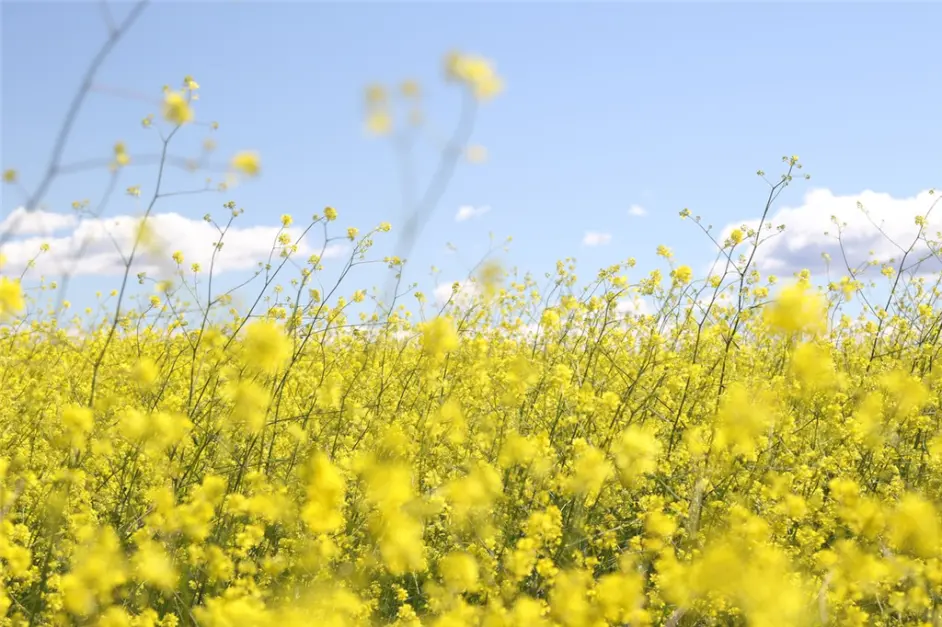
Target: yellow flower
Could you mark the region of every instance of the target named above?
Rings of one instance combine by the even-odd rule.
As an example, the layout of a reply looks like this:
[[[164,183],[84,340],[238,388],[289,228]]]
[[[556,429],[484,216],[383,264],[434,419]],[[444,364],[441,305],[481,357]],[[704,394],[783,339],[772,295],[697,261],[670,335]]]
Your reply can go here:
[[[623,431],[613,446],[613,453],[616,465],[620,472],[622,482],[626,485],[634,485],[640,478],[656,469],[657,459],[661,451],[661,445],[652,429],[633,425]]]
[[[78,406],[69,406],[63,410],[61,420],[63,425],[67,430],[76,432],[85,433],[91,430],[93,423],[93,415],[90,409]]]
[[[509,613],[508,625],[515,627],[548,627],[552,624],[546,617],[547,612],[545,606],[541,601],[525,596],[519,596],[515,602]]]
[[[260,172],[260,158],[257,152],[253,151],[241,151],[234,156],[231,163],[233,168],[237,171],[241,172],[246,175],[252,177],[257,176]]]
[[[504,273],[503,268],[499,262],[494,260],[483,263],[478,272],[477,280],[483,289],[485,297],[489,299],[495,297],[498,292]]]
[[[9,279],[5,277],[0,277],[0,316],[6,316],[19,313],[25,308],[25,303],[20,282],[18,279]]]
[[[130,157],[127,153],[125,144],[122,142],[117,142],[114,146],[115,162],[119,167],[127,165],[130,161]]]
[[[574,444],[575,456],[572,475],[568,479],[568,489],[574,494],[594,499],[599,493],[612,474],[612,467],[602,451],[579,438]]]
[[[424,527],[420,522],[402,512],[392,512],[385,516],[374,517],[370,525],[372,533],[377,537],[382,560],[389,572],[394,576],[401,576],[411,572],[423,572],[427,566],[425,554],[426,550],[423,540]]]
[[[644,587],[640,576],[633,573],[626,573],[616,572],[600,576],[596,586],[596,598],[601,610],[602,617],[610,624],[644,624],[646,617],[642,608],[644,601]]]
[[[474,465],[466,475],[448,482],[443,488],[444,495],[451,507],[453,516],[460,526],[475,522],[479,522],[481,518],[487,515],[502,490],[502,483],[500,475],[496,469],[488,464],[482,462]]]
[[[496,73],[490,61],[481,57],[453,52],[446,55],[445,62],[446,77],[450,80],[463,83],[471,89],[473,95],[480,100],[487,100],[497,95],[503,88],[503,81]]]
[[[890,520],[890,536],[894,544],[903,551],[909,551],[922,558],[939,557],[942,550],[942,526],[940,526],[939,515],[932,503],[915,494],[907,494],[899,502]]]
[[[143,357],[134,364],[131,373],[132,378],[141,388],[150,388],[156,381],[159,375],[159,371],[155,363],[148,358]]]
[[[791,361],[791,370],[803,386],[811,390],[815,390],[827,387],[835,382],[835,367],[828,350],[815,344],[807,343],[802,343],[795,347]]]
[[[126,565],[118,537],[110,527],[105,526],[98,529],[91,529],[73,556],[71,570],[61,578],[59,588],[65,610],[76,616],[85,617],[94,614],[97,608],[111,601],[113,591],[127,581]]]
[[[231,414],[233,426],[238,429],[244,429],[249,435],[254,435],[260,432],[264,426],[270,398],[267,390],[256,383],[251,381],[239,381],[224,388],[224,393],[230,400],[232,404]]]
[[[450,318],[444,317],[437,317],[423,325],[422,343],[423,349],[428,356],[435,358],[441,357],[454,350],[458,347],[458,335]]]
[[[338,530],[344,523],[343,507],[345,501],[346,483],[339,471],[323,453],[318,453],[311,460],[309,466],[310,476],[307,492],[307,502],[302,511],[302,520],[313,533],[328,533]]]
[[[387,101],[387,93],[384,86],[375,83],[367,86],[365,90],[365,100],[368,107],[384,106]]]
[[[824,301],[818,294],[811,292],[807,283],[799,282],[782,290],[775,302],[765,308],[764,313],[765,320],[773,329],[785,333],[819,332],[825,329],[827,320],[826,316],[827,310]]]
[[[571,569],[559,573],[554,580],[549,597],[552,613],[560,625],[567,627],[587,627],[592,624],[591,620],[593,612],[592,602],[589,592],[592,581],[591,573],[584,570]]]
[[[325,217],[328,221],[333,221],[337,219],[338,215],[337,210],[329,206],[324,209],[324,213]]]
[[[131,615],[123,608],[117,606],[113,606],[108,608],[98,616],[97,627],[131,627],[133,624]]]
[[[508,434],[501,448],[498,460],[501,467],[505,469],[514,465],[518,465],[527,466],[532,462],[538,453],[538,446],[536,442],[515,432]]]
[[[266,373],[274,373],[290,359],[293,351],[291,340],[284,333],[280,326],[273,322],[267,321],[259,321],[247,326],[243,346],[246,361]]]
[[[380,136],[389,134],[392,130],[392,118],[389,112],[385,109],[377,109],[369,112],[367,116],[366,126],[369,133]]]
[[[420,87],[418,82],[410,79],[402,82],[400,86],[400,93],[407,98],[418,98],[421,92]]]
[[[717,431],[714,443],[721,448],[727,448],[735,455],[754,456],[758,445],[758,438],[766,433],[772,419],[768,404],[757,402],[757,394],[739,382],[734,382],[724,393],[717,417]]]
[[[176,125],[183,125],[193,120],[193,112],[187,99],[183,93],[173,91],[169,91],[165,94],[163,106],[163,115],[164,119]]]
[[[172,561],[161,546],[153,541],[146,541],[140,545],[133,559],[133,566],[138,580],[165,591],[169,591],[176,587],[178,575]]]
[[[11,184],[16,182],[18,178],[18,172],[14,169],[6,169],[3,173],[3,181],[6,183]]]
[[[558,313],[552,309],[546,309],[541,316],[541,325],[547,329],[552,330],[558,328],[560,323],[560,318]]]
[[[478,563],[471,554],[460,552],[454,552],[445,556],[439,563],[439,570],[447,588],[454,592],[474,592],[478,589],[479,579],[479,570]]]
[[[137,236],[138,243],[151,253],[157,253],[160,251],[161,241],[153,227],[153,221],[148,219],[146,216],[136,222]]]
[[[686,265],[682,265],[673,271],[673,279],[680,285],[685,285],[691,281],[693,273],[691,268]]]

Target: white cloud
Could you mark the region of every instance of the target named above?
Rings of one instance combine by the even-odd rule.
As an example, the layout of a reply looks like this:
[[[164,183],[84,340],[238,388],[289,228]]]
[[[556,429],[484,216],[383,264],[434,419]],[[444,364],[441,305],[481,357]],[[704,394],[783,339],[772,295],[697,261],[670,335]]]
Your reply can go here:
[[[629,207],[628,211],[629,215],[639,217],[647,215],[647,210],[641,205],[634,204]]]
[[[615,312],[623,314],[646,315],[652,313],[650,303],[646,300],[639,297],[631,300],[622,300],[617,303]]]
[[[48,243],[49,251],[38,256],[34,271],[41,274],[99,275],[112,276],[123,273],[125,259],[132,249],[141,218],[125,215],[108,218],[90,218],[69,222],[69,216],[46,214],[41,222],[30,216],[12,234],[17,236],[2,245],[11,272],[22,270],[37,254],[42,243]],[[175,271],[175,264],[170,257],[174,251],[182,251],[187,268],[194,261],[208,271],[215,243],[220,237],[215,227],[201,219],[191,219],[175,213],[152,214],[147,222],[158,244],[158,251],[149,251],[139,247],[131,273],[146,272],[151,275],[164,276]],[[214,273],[254,269],[259,261],[266,261],[276,243],[279,226],[263,226],[241,227],[233,225],[223,239],[223,247],[216,255]],[[322,244],[305,240],[299,241],[296,255],[304,259],[321,250]],[[324,258],[339,257],[348,250],[344,245],[330,245],[324,252]],[[293,243],[300,234],[300,229],[289,228]],[[39,236],[52,231],[60,232],[54,236]],[[45,230],[40,229],[38,224],[46,224]]]
[[[826,189],[815,189],[806,194],[801,205],[794,207],[784,207],[771,215],[765,222],[773,226],[773,231],[763,231],[763,237],[769,237],[778,225],[784,224],[786,230],[761,244],[755,258],[756,267],[763,273],[774,273],[785,276],[806,268],[815,274],[822,273],[826,267],[821,253],[829,253],[834,272],[846,271],[837,238],[838,229],[830,219],[834,215],[841,224],[842,249],[852,268],[870,259],[885,261],[891,258],[900,259],[902,253],[893,242],[907,250],[917,235],[916,217],[925,215],[940,197],[924,191],[907,198],[895,198],[888,194],[867,190],[855,195],[838,196]],[[925,235],[933,239],[942,226],[942,208],[937,208],[929,217]],[[721,234],[722,239],[744,224],[749,228],[756,228],[759,223],[758,217],[725,226]],[[921,242],[915,249],[916,256],[927,251]],[[927,261],[926,265],[938,270],[939,262]],[[860,201],[870,218],[857,207]]]
[[[478,292],[478,287],[470,280],[440,283],[434,290],[433,294],[437,305],[442,306],[451,299],[452,302],[461,305],[467,305]],[[457,283],[458,289],[454,293],[454,287]]]
[[[462,205],[458,210],[455,216],[455,221],[460,222],[479,217],[489,212],[491,207],[485,205],[483,206],[475,207],[471,205]]]
[[[611,234],[607,233],[595,232],[590,231],[586,233],[582,240],[584,245],[589,246],[596,246],[608,244],[612,238]]]
[[[76,216],[72,214],[61,214],[40,210],[28,211],[23,207],[19,207],[10,213],[0,224],[0,236],[7,238],[13,236],[40,235],[49,235],[74,226],[78,221]]]

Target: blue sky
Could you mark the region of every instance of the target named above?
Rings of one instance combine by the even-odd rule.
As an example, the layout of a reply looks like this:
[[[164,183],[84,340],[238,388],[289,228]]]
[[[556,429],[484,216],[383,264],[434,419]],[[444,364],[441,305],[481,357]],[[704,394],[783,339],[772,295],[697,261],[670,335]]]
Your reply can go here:
[[[942,13],[940,4],[681,3],[340,3],[158,2],[148,8],[100,70],[96,84],[159,98],[161,87],[193,74],[201,86],[196,118],[219,123],[217,161],[247,147],[261,152],[264,175],[227,193],[165,198],[154,209],[197,219],[231,199],[246,209],[239,226],[277,225],[281,213],[293,213],[298,221],[330,204],[342,213],[337,225],[367,228],[388,219],[395,230],[378,241],[376,255],[391,254],[396,226],[402,223],[396,157],[387,140],[367,137],[363,131],[363,88],[367,83],[417,78],[427,90],[427,116],[444,131],[455,125],[459,95],[441,81],[441,58],[451,48],[492,58],[507,87],[504,93],[480,109],[472,141],[488,148],[487,163],[461,165],[412,253],[409,276],[431,292],[430,265],[442,268],[437,282],[461,279],[489,246],[488,234],[515,239],[503,261],[541,275],[565,256],[576,256],[583,275],[632,256],[645,271],[654,268],[656,244],[671,245],[679,261],[700,268],[713,256],[706,238],[677,215],[685,206],[718,228],[758,217],[768,189],[755,170],[780,173],[782,155],[798,154],[813,180],[797,183],[779,199],[807,236],[788,245],[788,261],[819,258],[815,212],[844,211],[850,197],[872,189],[874,209],[882,221],[911,223],[913,207],[925,205],[925,196],[907,201],[938,182],[942,156],[938,148],[942,123],[936,30]],[[38,181],[67,106],[85,67],[107,35],[99,3],[6,2],[2,6],[2,167],[16,168],[28,189]],[[108,155],[115,140],[125,141],[131,154],[152,154],[158,147],[153,131],[142,130],[139,119],[158,108],[144,101],[94,93],[87,99],[65,152],[65,164]],[[72,199],[100,197],[109,180],[106,172],[87,172],[60,178],[43,200],[48,211],[68,213]],[[68,297],[81,304],[89,291],[114,285],[114,277],[86,276],[71,285]],[[152,189],[155,168],[138,166],[123,172],[119,190],[134,183]],[[348,290],[385,285],[385,275],[376,266],[354,275]],[[193,154],[208,131],[191,126],[172,153]],[[104,215],[134,215],[141,207],[117,193]],[[437,155],[429,148],[417,156],[420,185],[428,180]],[[463,204],[492,208],[479,218],[457,222],[454,215]],[[4,216],[23,203],[23,197],[7,185],[1,198]],[[582,240],[588,231],[610,234],[606,245],[586,246]],[[191,189],[193,180],[174,173],[168,188]],[[120,21],[132,4],[112,2],[111,12]],[[816,203],[806,202],[805,193],[822,187]],[[633,204],[645,208],[645,217],[629,215]],[[445,253],[446,241],[457,245],[459,255]]]

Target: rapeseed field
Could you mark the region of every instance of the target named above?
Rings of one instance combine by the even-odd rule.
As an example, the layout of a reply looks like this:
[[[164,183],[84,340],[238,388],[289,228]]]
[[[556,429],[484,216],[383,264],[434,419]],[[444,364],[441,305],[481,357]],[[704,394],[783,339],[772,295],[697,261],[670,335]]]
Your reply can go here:
[[[264,273],[276,296],[227,317],[231,296],[217,294],[196,314],[185,308],[191,276],[213,270],[189,266],[182,252],[164,251],[180,271],[137,308],[120,300],[136,280],[127,274],[113,288],[111,314],[80,334],[69,330],[66,312],[38,303],[57,286],[45,282],[37,296],[23,289],[24,276],[0,278],[0,625],[176,626],[407,625],[507,627],[637,625],[942,625],[942,456],[939,275],[918,273],[913,246],[893,263],[848,270],[846,278],[818,287],[807,272],[780,278],[759,275],[753,260],[771,226],[765,222],[715,241],[718,273],[699,278],[664,246],[658,252],[671,270],[644,272],[631,259],[580,282],[574,262],[562,260],[544,282],[488,262],[441,308],[415,292],[409,305],[366,307],[374,293],[341,277],[331,289],[315,288],[322,258],[299,259],[287,230],[276,241]],[[488,61],[455,53],[446,59],[447,76],[479,103],[499,94],[503,82]],[[161,112],[143,124],[168,124],[171,136],[192,123],[197,82],[188,76],[180,90],[166,89]],[[374,240],[399,228],[384,222],[368,232],[338,228],[354,247],[346,269],[367,258]],[[384,89],[368,90],[367,125],[379,135],[394,125]],[[261,173],[260,155],[248,150],[232,158],[232,181]],[[336,233],[344,208],[323,207],[307,226]],[[787,156],[773,192],[800,174],[799,158]],[[619,304],[639,297],[658,304],[650,313],[629,312]],[[394,276],[403,270],[403,256],[380,260]],[[876,303],[863,290],[879,282],[888,296]],[[122,168],[131,158],[119,143],[111,167]],[[939,251],[921,218],[920,239]],[[136,243],[149,246],[146,214]],[[401,91],[410,98],[419,88],[408,82]],[[701,224],[686,210],[677,218]],[[285,230],[299,218],[284,215]]]

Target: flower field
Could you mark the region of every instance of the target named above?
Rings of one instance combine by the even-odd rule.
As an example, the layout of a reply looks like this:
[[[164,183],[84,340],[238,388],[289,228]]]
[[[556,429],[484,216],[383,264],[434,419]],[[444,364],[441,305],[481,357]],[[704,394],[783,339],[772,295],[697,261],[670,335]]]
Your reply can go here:
[[[632,285],[629,267],[606,268],[583,294],[566,294],[575,277],[562,263],[545,295],[531,278],[493,287],[420,323],[397,313],[370,329],[347,325],[343,298],[292,329],[278,314],[185,330],[130,311],[114,332],[106,325],[81,342],[38,321],[7,326],[2,334],[2,517],[3,601],[7,624],[208,625],[329,624],[539,625],[748,624],[936,624],[942,581],[942,532],[935,504],[940,496],[939,394],[937,289],[916,282],[891,315],[860,324],[846,316],[826,330],[828,300],[800,278],[767,304],[768,282],[751,275],[731,286],[689,283],[681,271],[665,282],[655,274]],[[633,285],[664,303],[653,316],[617,313],[614,303]],[[3,284],[6,313],[23,306],[16,282]],[[540,326],[526,330],[519,321],[536,315]]]
[[[771,225],[736,230],[716,243],[717,271],[700,278],[663,246],[657,251],[668,269],[645,272],[631,259],[580,281],[570,259],[539,279],[487,262],[441,307],[415,292],[394,307],[350,281],[347,271],[367,259],[374,240],[399,227],[384,222],[368,232],[339,229],[354,249],[332,288],[318,287],[325,260],[297,258],[285,215],[254,307],[236,311],[229,294],[209,292],[194,310],[195,278],[213,269],[187,268],[182,252],[162,251],[180,271],[135,307],[123,301],[132,263],[94,326],[78,331],[41,299],[58,288],[45,280],[31,293],[25,275],[0,278],[0,625],[203,626],[383,625],[600,627],[606,625],[942,625],[942,394],[940,281],[916,266],[940,252],[922,217],[916,221],[929,254],[918,260],[914,243],[898,260],[847,269],[844,279],[818,286],[807,271],[788,277],[761,276],[753,260]],[[501,81],[484,60],[459,55],[447,58],[448,77],[480,102],[500,92]],[[165,93],[161,120],[176,131],[193,122],[195,81],[188,77],[182,90]],[[368,91],[368,128],[380,134],[392,127],[384,91]],[[233,169],[246,177],[260,174],[259,156],[248,150],[232,159]],[[344,210],[326,207],[306,227],[333,231]],[[773,191],[791,182],[801,163],[792,156]],[[394,276],[404,270],[402,257],[380,260]],[[637,298],[653,304],[649,314],[623,305]],[[146,215],[134,246],[149,246]],[[133,160],[120,143],[112,168]],[[695,228],[701,221],[685,210],[679,217]],[[232,201],[224,207],[235,219],[241,211]]]

